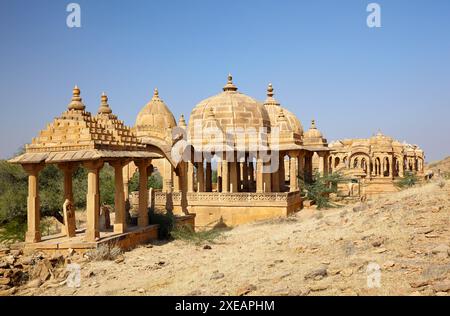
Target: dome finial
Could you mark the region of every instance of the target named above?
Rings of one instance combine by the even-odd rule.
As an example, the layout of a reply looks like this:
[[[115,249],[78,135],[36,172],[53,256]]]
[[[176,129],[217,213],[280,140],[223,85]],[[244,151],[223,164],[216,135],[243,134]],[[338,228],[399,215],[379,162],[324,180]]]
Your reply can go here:
[[[103,92],[101,96],[101,103],[98,112],[98,114],[111,114],[112,112],[111,108],[109,106],[108,102],[108,98],[105,92]]]
[[[227,80],[227,84],[224,86],[223,91],[236,91],[237,89],[237,87],[233,84],[232,79],[233,79],[231,74],[228,74]]]
[[[186,123],[185,119],[183,114],[182,113],[179,119],[178,126],[184,128],[187,126]]]
[[[311,129],[316,129],[316,126],[315,121],[316,120],[312,119],[311,124]]]
[[[273,83],[269,83],[268,86],[267,91],[267,95],[270,99],[271,98],[274,96],[274,90],[272,84]]]
[[[75,87],[73,89],[73,94],[72,99],[68,107],[69,110],[78,110],[82,111],[85,110],[85,107],[80,96],[80,90],[76,84]]]
[[[159,98],[157,97],[159,97],[159,93],[158,88],[155,88],[154,90],[153,97]]]

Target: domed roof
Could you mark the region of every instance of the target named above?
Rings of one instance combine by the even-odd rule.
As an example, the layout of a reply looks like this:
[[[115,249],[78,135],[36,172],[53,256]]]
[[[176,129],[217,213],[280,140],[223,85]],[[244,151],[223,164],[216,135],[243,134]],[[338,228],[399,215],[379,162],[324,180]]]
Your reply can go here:
[[[192,110],[189,121],[189,137],[191,141],[195,138],[197,138],[196,133],[199,127],[203,128],[206,121],[213,115],[218,127],[226,134],[227,139],[236,143],[237,130],[244,132],[253,128],[257,134],[263,126],[270,133],[270,119],[265,107],[254,99],[237,91],[237,87],[233,84],[231,75],[229,75],[227,83],[221,93],[206,99],[202,101]]]
[[[287,128],[293,132],[302,135],[303,133],[303,128],[300,122],[296,116],[292,113],[286,109],[282,107],[274,97],[274,90],[272,84],[269,84],[267,91],[267,98],[265,102],[264,101],[264,106],[268,114],[270,119],[271,125],[273,127],[277,125],[277,121],[280,113],[280,109],[282,109],[283,113],[287,120]]]
[[[315,120],[312,120],[310,129],[306,132],[305,131],[304,137],[307,138],[322,138],[322,134],[321,133],[317,128],[315,124]]]
[[[315,120],[312,120],[310,129],[304,133],[303,141],[304,145],[309,146],[314,146],[327,147],[327,141],[323,136],[321,132],[317,129],[315,124]]]
[[[149,103],[145,105],[143,109],[139,113],[136,120],[135,127],[138,138],[153,137],[163,139],[170,142],[171,140],[171,129],[177,125],[174,116],[165,103],[161,100],[157,89],[155,89],[154,94]]]

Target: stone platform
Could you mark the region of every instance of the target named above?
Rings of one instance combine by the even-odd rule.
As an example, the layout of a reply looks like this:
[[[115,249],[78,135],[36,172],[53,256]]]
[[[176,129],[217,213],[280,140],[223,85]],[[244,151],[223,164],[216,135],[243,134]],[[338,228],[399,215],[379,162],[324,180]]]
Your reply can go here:
[[[37,250],[55,254],[59,252],[66,252],[70,249],[83,253],[89,250],[97,248],[102,245],[111,244],[115,245],[125,250],[130,249],[140,244],[146,243],[152,240],[156,240],[158,237],[158,225],[150,225],[144,228],[136,227],[129,227],[127,232],[120,234],[112,231],[100,232],[100,237],[98,241],[92,242],[85,241],[85,230],[77,230],[75,237],[70,238],[62,234],[59,234],[42,237],[41,241],[37,243],[25,243],[25,251],[32,251]]]

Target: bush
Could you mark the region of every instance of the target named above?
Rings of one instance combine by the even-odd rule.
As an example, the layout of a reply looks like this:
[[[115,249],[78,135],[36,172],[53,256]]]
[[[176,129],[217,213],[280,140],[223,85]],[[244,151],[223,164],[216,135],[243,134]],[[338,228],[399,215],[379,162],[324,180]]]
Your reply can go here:
[[[87,257],[91,260],[96,261],[111,260],[115,260],[118,256],[122,254],[122,251],[117,245],[113,244],[101,244],[99,247],[91,250],[86,253]]]
[[[418,182],[418,178],[415,173],[414,173],[410,171],[405,171],[404,177],[398,181],[396,183],[397,186],[401,188],[407,188],[412,187]]]
[[[300,180],[300,185],[306,198],[313,201],[317,205],[318,209],[337,206],[334,203],[330,202],[330,197],[328,196],[332,193],[337,193],[338,187],[338,183],[345,181],[345,180],[340,173],[331,173],[326,175],[322,175],[316,171],[312,183],[308,184]]]
[[[159,225],[158,234],[158,238],[161,239],[169,239],[171,236],[171,232],[173,229],[175,225],[175,217],[172,212],[168,212],[164,214],[160,213],[156,213],[153,209],[149,213],[149,223],[151,224],[155,224]]]
[[[176,227],[172,230],[171,235],[174,239],[179,240],[183,240],[194,244],[199,245],[205,242],[214,243],[217,238],[221,237],[224,232],[229,230],[229,228],[216,228],[209,230],[200,231],[196,231],[190,226],[185,225],[181,225]]]

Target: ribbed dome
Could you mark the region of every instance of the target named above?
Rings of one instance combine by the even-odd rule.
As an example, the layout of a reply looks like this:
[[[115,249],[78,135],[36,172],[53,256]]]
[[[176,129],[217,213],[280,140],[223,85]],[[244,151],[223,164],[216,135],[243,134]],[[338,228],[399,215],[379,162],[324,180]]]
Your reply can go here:
[[[165,103],[161,100],[157,89],[155,89],[154,94],[151,100],[140,112],[137,117],[135,127],[138,138],[155,137],[171,142],[171,129],[177,125],[174,116]]]
[[[195,137],[196,127],[198,133],[198,127],[204,128],[204,122],[208,121],[212,114],[213,114],[219,128],[235,141],[236,130],[240,129],[244,132],[251,128],[258,132],[261,127],[266,127],[268,133],[270,130],[270,119],[268,114],[263,105],[259,103],[254,99],[237,91],[237,87],[233,84],[231,75],[229,75],[227,84],[223,89],[222,93],[206,99],[202,101],[192,110],[189,121],[189,132],[191,141]]]
[[[267,89],[267,98],[264,104],[264,106],[269,116],[272,127],[276,126],[280,110],[282,109],[287,121],[287,127],[293,132],[302,135],[303,133],[303,128],[300,122],[296,116],[292,113],[286,109],[282,107],[274,97],[274,89],[270,83]]]

